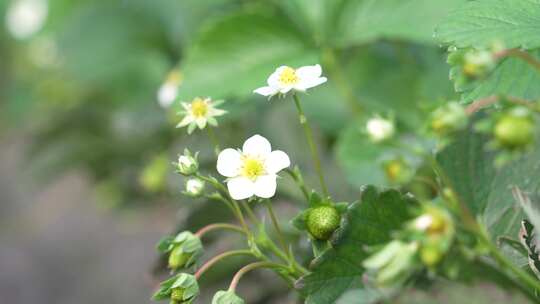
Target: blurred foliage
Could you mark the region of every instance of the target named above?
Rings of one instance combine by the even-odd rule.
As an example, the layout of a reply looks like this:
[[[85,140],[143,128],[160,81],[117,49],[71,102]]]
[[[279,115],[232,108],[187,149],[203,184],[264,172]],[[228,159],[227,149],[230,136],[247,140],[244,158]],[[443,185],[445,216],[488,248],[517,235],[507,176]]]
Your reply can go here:
[[[505,47],[523,46],[536,58],[538,45],[535,16],[540,15],[537,1],[496,0],[498,5],[491,5],[490,0],[153,0],[89,1],[48,0],[48,15],[44,27],[30,37],[17,37],[7,27],[0,28],[0,130],[29,138],[28,162],[24,165],[38,173],[44,183],[69,170],[80,169],[95,182],[96,193],[110,206],[133,206],[134,204],[162,200],[171,202],[183,188],[171,164],[188,145],[192,151],[202,150],[200,159],[203,170],[213,170],[216,163],[203,132],[187,137],[185,131],[173,128],[179,121],[179,102],[162,109],[157,100],[158,90],[171,70],[179,69],[182,79],[178,100],[190,100],[197,96],[225,99],[224,108],[230,112],[220,121],[219,138],[226,146],[239,146],[243,138],[261,132],[305,170],[307,184],[315,184],[316,177],[309,168],[309,158],[289,99],[267,102],[251,93],[279,65],[293,66],[321,63],[329,84],[309,92],[305,110],[315,129],[331,191],[341,197],[356,197],[362,184],[393,185],[383,165],[390,160],[406,160],[412,172],[424,165],[409,151],[389,146],[370,145],[364,131],[365,120],[377,113],[396,119],[399,141],[413,146],[432,147],[432,141],[421,142],[414,135],[424,134],[428,112],[450,99],[468,102],[497,93],[530,99],[540,99],[539,74],[519,58],[507,58],[485,78],[455,92],[450,78],[445,51],[437,43],[456,43],[459,47],[489,47],[496,37]],[[514,211],[507,184],[518,184],[526,190],[537,191],[534,176],[519,181],[532,168],[538,171],[536,149],[499,173],[490,165],[493,155],[483,148],[485,140],[479,135],[463,134],[438,156],[461,195],[471,202],[473,211],[488,224],[494,235],[516,237],[522,214]],[[305,290],[322,293],[309,303],[326,303],[339,297],[342,291],[360,284],[361,265],[339,264],[348,259],[361,263],[350,249],[359,242],[352,239],[338,239],[343,244],[323,257],[317,266],[323,268],[322,272],[307,276]],[[215,219],[223,220],[222,209],[205,201],[185,213],[191,217],[183,225],[195,229]],[[358,239],[370,243],[372,239],[360,219],[346,228],[359,230]],[[284,197],[298,197],[300,194],[286,178],[279,188]],[[338,280],[316,277],[324,274],[324,267],[338,269],[345,274]],[[18,0],[0,1],[0,14],[6,16]],[[363,211],[364,205],[354,204],[353,208]],[[320,282],[334,282],[321,289]],[[385,234],[377,240],[380,242],[391,237]],[[482,18],[481,12],[494,18]]]

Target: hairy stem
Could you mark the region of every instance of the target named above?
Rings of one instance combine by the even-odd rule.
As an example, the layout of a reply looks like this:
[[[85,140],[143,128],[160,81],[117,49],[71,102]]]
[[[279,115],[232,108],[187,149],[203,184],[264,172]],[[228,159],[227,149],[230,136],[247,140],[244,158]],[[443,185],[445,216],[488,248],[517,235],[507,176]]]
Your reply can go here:
[[[216,223],[205,226],[197,231],[195,234],[196,236],[201,237],[207,233],[215,230],[219,230],[221,229],[225,230],[229,230],[242,233],[246,232],[240,227],[236,225],[225,223]]]
[[[208,136],[210,140],[214,147],[214,152],[216,156],[219,154],[220,150],[220,145],[218,140],[212,128],[213,127],[208,126],[206,127]]]
[[[245,255],[253,255],[251,251],[249,250],[233,250],[235,251],[231,251],[225,252],[214,257],[205,263],[195,274],[196,279],[199,279],[202,275],[203,274],[215,264],[225,258],[234,256]]]
[[[515,57],[520,59],[523,60],[536,69],[540,71],[540,61],[529,53],[525,51],[515,48],[511,49],[504,50],[499,52],[494,55],[496,59],[501,59],[507,57]]]
[[[306,186],[305,185],[302,175],[290,169],[286,169],[285,172],[290,175],[292,179],[293,179],[300,189],[305,199],[309,202],[309,192]]]
[[[325,181],[323,173],[320,159],[319,154],[314,142],[313,137],[312,130],[303,111],[299,98],[295,93],[293,96],[298,113],[300,123],[303,127],[305,134],[312,156],[315,167],[321,186],[323,192],[325,197],[329,196],[328,190]]]
[[[287,270],[287,269],[288,268],[283,265],[277,263],[271,262],[255,262],[257,263],[252,263],[245,266],[238,271],[234,276],[231,282],[228,290],[231,291],[235,291],[240,280],[243,276],[244,275],[250,271],[260,268],[268,268],[272,269],[277,268],[281,268]]]

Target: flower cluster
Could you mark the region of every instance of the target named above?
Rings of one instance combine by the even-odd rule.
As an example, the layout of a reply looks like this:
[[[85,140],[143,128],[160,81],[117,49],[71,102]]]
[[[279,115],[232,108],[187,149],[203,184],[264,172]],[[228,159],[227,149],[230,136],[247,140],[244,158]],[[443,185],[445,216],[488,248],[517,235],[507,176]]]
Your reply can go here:
[[[276,195],[278,174],[292,165],[289,156],[281,150],[273,150],[269,141],[264,137],[257,134],[250,137],[245,141],[241,149],[228,148],[221,150],[211,128],[218,126],[217,117],[224,115],[227,111],[217,108],[223,101],[214,101],[210,98],[195,97],[190,103],[181,102],[182,109],[180,113],[183,117],[177,127],[186,127],[189,135],[197,128],[202,129],[208,128],[210,139],[214,144],[217,156],[216,171],[225,178],[223,182],[209,175],[203,175],[198,158],[198,152],[193,154],[187,148],[174,165],[178,173],[187,178],[184,194],[190,197],[203,197],[223,202],[229,207],[242,226],[225,223],[215,223],[204,227],[194,234],[188,231],[181,232],[177,236],[163,239],[158,246],[159,251],[168,256],[168,266],[173,272],[195,266],[203,251],[201,236],[216,229],[224,229],[240,232],[246,235],[249,249],[226,252],[208,261],[194,275],[187,273],[179,273],[162,283],[154,296],[155,300],[169,299],[171,304],[191,303],[199,293],[197,279],[217,261],[231,255],[244,254],[254,256],[262,261],[247,265],[236,274],[228,291],[218,291],[212,300],[213,304],[243,304],[244,300],[236,295],[235,288],[240,277],[247,271],[260,267],[273,268],[290,281],[296,280],[306,271],[289,252],[281,233],[281,229],[268,200]],[[285,66],[279,67],[268,79],[268,86],[255,90],[256,93],[271,97],[278,94],[283,96],[289,92],[303,92],[325,82],[326,78],[321,76],[323,69],[318,65],[295,69]],[[328,197],[324,201],[314,193],[311,200],[312,207],[302,213],[306,229],[314,239],[327,240],[339,226],[343,205],[335,206]],[[275,230],[280,234],[280,242],[284,248],[280,249],[266,233],[263,223],[252,219],[259,232],[255,233],[248,227],[238,201],[247,199],[267,203]],[[160,99],[166,107],[176,98],[178,82],[172,84],[166,83],[160,93]],[[303,183],[299,168],[290,171],[295,180]],[[267,251],[283,260],[283,264],[271,261]],[[204,190],[208,184],[216,191],[209,194]],[[248,209],[250,216],[255,216],[249,204],[243,206]],[[178,80],[173,74],[171,82]]]

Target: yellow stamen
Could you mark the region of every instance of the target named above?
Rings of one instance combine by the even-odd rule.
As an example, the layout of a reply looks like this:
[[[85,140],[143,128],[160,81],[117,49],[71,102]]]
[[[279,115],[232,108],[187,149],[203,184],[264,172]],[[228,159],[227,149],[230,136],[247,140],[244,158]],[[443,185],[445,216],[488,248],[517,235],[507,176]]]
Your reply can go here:
[[[191,111],[192,115],[199,118],[200,117],[205,117],[208,112],[208,104],[203,99],[199,98],[195,98],[192,102],[191,105]]]
[[[265,174],[265,170],[263,160],[254,157],[248,156],[244,156],[243,159],[243,164],[241,170],[241,175],[252,180],[254,180],[258,177]]]
[[[287,85],[291,85],[297,83],[299,80],[298,75],[297,77],[296,72],[293,68],[287,67],[285,67],[279,76],[279,81],[283,84]]]

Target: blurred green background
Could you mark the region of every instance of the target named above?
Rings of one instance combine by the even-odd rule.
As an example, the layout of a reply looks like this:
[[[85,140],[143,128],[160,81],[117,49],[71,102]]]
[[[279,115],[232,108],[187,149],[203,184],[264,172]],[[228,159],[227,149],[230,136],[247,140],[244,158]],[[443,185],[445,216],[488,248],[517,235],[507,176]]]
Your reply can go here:
[[[148,303],[152,289],[163,275],[154,246],[161,236],[183,229],[193,230],[216,219],[227,218],[225,210],[215,203],[181,198],[182,178],[174,174],[171,163],[185,147],[201,151],[202,166],[211,173],[216,163],[204,131],[188,137],[185,130],[175,129],[180,99],[188,101],[199,95],[227,100],[224,107],[230,113],[221,119],[217,134],[224,146],[236,147],[256,132],[270,139],[274,146],[285,151],[306,173],[308,184],[317,185],[291,100],[268,100],[252,94],[252,90],[264,84],[267,76],[279,65],[296,66],[320,63],[329,82],[303,96],[307,114],[315,129],[332,193],[337,200],[350,200],[356,196],[360,186],[369,183],[390,185],[380,166],[385,160],[400,156],[401,152],[370,145],[362,131],[366,119],[376,114],[395,117],[400,132],[416,133],[423,129],[426,113],[443,102],[456,97],[448,77],[445,53],[431,37],[436,24],[453,8],[465,0],[379,0],[122,0],[102,1],[80,0],[1,0],[0,5],[0,188],[0,299],[2,303]],[[249,303],[295,303],[295,299],[270,273],[260,273],[241,290]],[[285,225],[298,208],[291,203],[301,195],[286,178],[282,179],[277,203]],[[231,263],[211,273],[203,288],[202,303],[208,303],[216,288],[223,287],[238,264]],[[232,247],[236,239],[212,239],[207,255]],[[179,92],[175,102],[164,99],[163,88]]]

